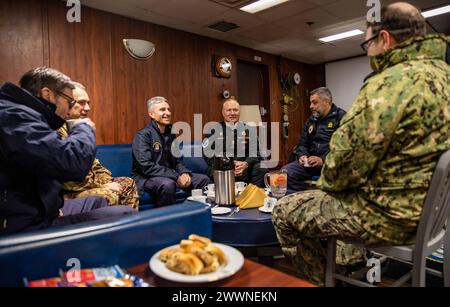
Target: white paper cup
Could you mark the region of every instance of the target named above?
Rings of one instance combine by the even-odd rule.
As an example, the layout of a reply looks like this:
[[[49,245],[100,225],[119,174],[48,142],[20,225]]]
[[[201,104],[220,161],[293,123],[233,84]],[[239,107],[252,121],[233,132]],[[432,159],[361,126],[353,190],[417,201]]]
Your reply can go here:
[[[243,182],[235,182],[235,189],[239,191],[244,190],[247,185],[247,183]]]
[[[69,131],[71,131],[74,126],[74,125],[77,121],[77,119],[68,119],[70,120],[66,120],[66,123]]]
[[[215,192],[215,185],[213,184],[209,184],[203,188],[206,193],[213,192]]]
[[[191,192],[192,197],[196,197],[203,196],[202,189],[193,189]]]
[[[265,198],[264,201],[264,207],[269,208],[267,209],[272,209],[277,203],[277,199],[275,198]]]

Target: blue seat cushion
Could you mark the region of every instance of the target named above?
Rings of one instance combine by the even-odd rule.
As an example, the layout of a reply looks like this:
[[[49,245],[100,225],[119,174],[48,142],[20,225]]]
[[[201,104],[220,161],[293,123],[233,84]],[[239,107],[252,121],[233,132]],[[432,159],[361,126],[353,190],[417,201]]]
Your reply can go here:
[[[114,145],[99,145],[97,148],[97,159],[99,159],[102,165],[112,172],[113,177],[131,177],[132,159],[132,144],[116,144]],[[194,173],[206,174],[207,164],[202,155],[202,143],[198,141],[193,143],[187,142],[183,142],[180,147],[182,148],[183,153],[182,162]],[[140,199],[140,210],[145,210],[155,207],[153,206],[147,206],[156,202],[154,198],[149,192],[144,192]],[[185,191],[177,188],[176,195],[176,199],[177,203],[185,200],[188,195]],[[195,151],[200,154],[199,158],[194,156]]]
[[[97,148],[97,152],[96,156],[100,161],[102,165],[112,172],[113,177],[131,177],[132,157],[132,149],[131,144],[116,144],[114,145],[99,145]]]
[[[154,205],[155,201],[155,197],[150,194],[152,193],[146,192],[144,191],[143,195],[140,197],[140,201],[139,210],[141,211],[150,209],[155,207]],[[179,203],[185,201],[188,196],[188,195],[184,190],[177,188],[176,195],[176,202]]]
[[[208,166],[202,155],[202,143],[199,141],[195,141],[192,143],[183,141],[180,147],[182,148],[182,161],[185,166],[194,173],[206,174],[207,168]],[[198,156],[194,156],[197,154]]]
[[[125,216],[43,230],[27,232],[14,235],[2,236],[0,240],[0,286],[18,286],[23,285],[22,278],[32,280],[53,277],[57,277],[59,268],[68,271],[67,262],[71,257],[79,260],[82,268],[103,267],[117,264],[124,268],[147,262],[154,253],[162,248],[178,243],[193,233],[208,237],[211,237],[211,217],[210,208],[203,204],[191,202],[158,208]]]

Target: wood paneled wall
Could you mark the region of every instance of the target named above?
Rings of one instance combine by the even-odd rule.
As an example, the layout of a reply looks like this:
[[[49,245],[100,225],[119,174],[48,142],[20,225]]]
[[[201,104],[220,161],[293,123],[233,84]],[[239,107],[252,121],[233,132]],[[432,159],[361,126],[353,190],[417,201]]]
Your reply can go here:
[[[271,121],[281,121],[281,94],[277,70],[277,64],[283,73],[299,71],[303,79],[298,91],[305,102],[309,101],[306,92],[324,84],[324,65],[311,66],[224,42],[89,8],[82,6],[81,23],[67,23],[66,18],[67,7],[64,2],[53,0],[1,0],[0,5],[0,56],[3,62],[0,68],[0,83],[7,81],[16,83],[24,72],[34,67],[46,65],[62,71],[73,79],[86,85],[92,102],[91,116],[97,126],[97,144],[131,143],[135,132],[148,123],[146,99],[158,95],[167,97],[173,109],[174,121],[184,121],[194,125],[194,113],[203,113],[203,122],[221,119],[221,94],[223,86],[236,96],[237,88],[236,69],[230,79],[215,78],[211,71],[211,57],[216,54],[230,56],[235,68],[238,60],[254,61],[255,55],[262,58],[261,63],[267,65],[269,70]],[[298,143],[303,123],[309,115],[308,103],[303,103],[298,109],[289,114],[291,123],[288,140],[282,142],[280,150],[284,163],[290,149]],[[137,38],[151,41],[156,44],[156,52],[148,61],[138,61],[129,56],[123,47],[122,38]]]

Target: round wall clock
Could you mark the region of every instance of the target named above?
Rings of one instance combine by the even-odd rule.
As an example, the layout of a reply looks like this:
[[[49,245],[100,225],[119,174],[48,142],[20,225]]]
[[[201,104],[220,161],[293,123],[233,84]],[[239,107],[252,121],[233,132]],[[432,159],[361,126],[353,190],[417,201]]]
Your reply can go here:
[[[218,56],[220,57],[217,57],[215,65],[216,71],[216,73],[220,76],[225,78],[229,78],[231,75],[232,69],[232,65],[231,61],[228,57],[222,56]]]
[[[298,84],[296,85],[300,84],[301,80],[301,77],[299,73],[295,73],[293,77],[295,84]]]

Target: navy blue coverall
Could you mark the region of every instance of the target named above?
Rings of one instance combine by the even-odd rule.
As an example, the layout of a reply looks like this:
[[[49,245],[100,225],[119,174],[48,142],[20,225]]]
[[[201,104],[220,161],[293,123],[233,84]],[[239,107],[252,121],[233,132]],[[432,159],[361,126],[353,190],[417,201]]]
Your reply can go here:
[[[186,190],[198,189],[202,188],[209,183],[209,179],[206,175],[193,173],[183,164],[181,160],[173,155],[171,151],[171,146],[177,135],[171,133],[171,125],[165,127],[164,133],[161,133],[157,125],[156,121],[152,121],[147,126],[137,132],[134,137],[132,148],[133,163],[132,166],[132,175],[136,182],[141,195],[145,190],[153,194],[156,198],[156,206],[162,206],[172,204],[176,202],[176,196],[177,180],[180,175],[186,173],[191,176],[191,184]]]
[[[302,156],[316,156],[321,158],[323,163],[329,151],[329,143],[334,132],[339,126],[340,121],[346,112],[342,109],[333,104],[331,110],[325,117],[317,118],[313,116],[310,116],[304,126],[300,142],[295,151],[295,160],[282,168],[288,172],[288,194],[297,191],[301,191],[306,189],[306,185],[303,181],[310,179],[314,176],[320,176],[321,170],[322,167],[305,167],[299,164],[298,160]]]

